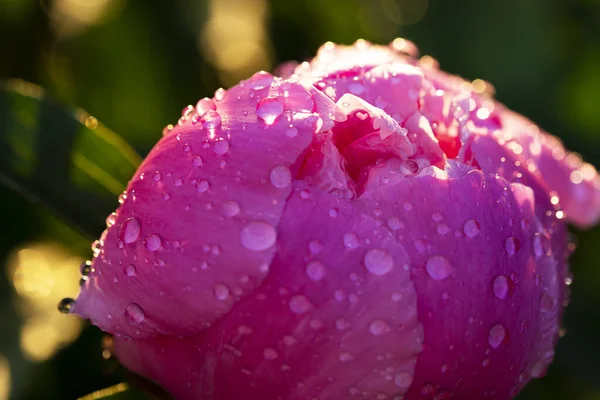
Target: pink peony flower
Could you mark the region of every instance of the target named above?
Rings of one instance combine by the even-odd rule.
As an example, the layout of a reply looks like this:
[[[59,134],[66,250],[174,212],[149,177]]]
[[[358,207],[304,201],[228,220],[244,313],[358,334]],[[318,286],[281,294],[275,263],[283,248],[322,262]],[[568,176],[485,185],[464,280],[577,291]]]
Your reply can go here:
[[[166,131],[132,179],[97,246],[89,275],[72,310],[115,336],[115,350],[123,365],[159,383],[178,399],[510,399],[532,378],[543,376],[553,356],[571,278],[568,269],[567,220],[584,227],[596,223],[600,214],[600,183],[595,169],[531,122],[494,101],[482,80],[473,84],[439,70],[430,56],[417,60],[413,44],[398,38],[387,48],[360,41],[349,47],[326,43],[312,62],[282,68],[280,78],[261,71],[230,89],[185,109],[176,127]]]

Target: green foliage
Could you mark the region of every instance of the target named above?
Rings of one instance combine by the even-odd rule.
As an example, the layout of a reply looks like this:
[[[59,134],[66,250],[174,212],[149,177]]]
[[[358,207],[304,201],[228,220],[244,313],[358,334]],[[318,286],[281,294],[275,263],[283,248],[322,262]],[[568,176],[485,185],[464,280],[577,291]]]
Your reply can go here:
[[[32,201],[46,206],[86,234],[93,237],[101,231],[103,219],[115,208],[116,197],[122,192],[141,160],[139,156],[125,141],[103,126],[93,117],[80,110],[72,111],[63,107],[47,97],[39,87],[22,81],[12,80],[5,83],[0,91],[0,180]]]

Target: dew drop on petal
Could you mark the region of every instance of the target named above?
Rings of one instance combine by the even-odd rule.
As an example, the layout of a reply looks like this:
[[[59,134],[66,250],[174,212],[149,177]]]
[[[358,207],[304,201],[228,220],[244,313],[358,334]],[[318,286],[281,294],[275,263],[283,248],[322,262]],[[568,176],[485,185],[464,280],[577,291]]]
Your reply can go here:
[[[228,287],[226,285],[222,284],[216,284],[213,288],[213,292],[216,299],[221,301],[225,300],[229,297],[230,291]]]
[[[263,356],[265,360],[273,360],[277,358],[278,356],[278,355],[277,351],[271,348],[265,348],[263,352]]]
[[[295,295],[290,298],[289,304],[289,308],[293,313],[298,314],[303,314],[309,311],[312,307],[310,300],[306,296],[302,295]]]
[[[131,243],[135,242],[138,238],[140,233],[141,226],[139,221],[136,217],[131,217],[126,219],[120,224],[119,229],[119,236],[121,240],[125,243]]]
[[[277,188],[285,188],[290,186],[292,179],[291,171],[286,166],[280,165],[273,168],[270,173],[270,181],[273,186]]]
[[[216,111],[212,110],[207,110],[201,117],[202,122],[203,120],[203,126],[207,129],[214,129],[220,126],[222,121],[220,114]]]
[[[266,125],[272,125],[279,116],[283,113],[284,109],[283,104],[279,98],[275,97],[267,97],[260,100],[257,105],[256,112],[257,116],[263,120]]]
[[[494,324],[490,329],[488,335],[488,342],[491,347],[497,348],[505,341],[506,337],[506,329],[503,325],[499,324]]]
[[[413,377],[410,373],[406,372],[400,372],[395,375],[394,380],[395,385],[400,389],[401,389],[405,390],[409,388],[412,382],[413,378]]]
[[[372,321],[369,326],[369,330],[373,335],[378,336],[384,335],[390,331],[390,326],[384,321],[380,319],[379,319]]]
[[[480,227],[479,223],[475,220],[469,220],[467,221],[466,221],[463,227],[463,231],[466,237],[473,238],[479,235],[480,231]]]
[[[495,296],[500,299],[506,299],[508,296],[510,288],[509,281],[508,277],[501,275],[499,275],[494,278],[493,283],[493,291]]]
[[[404,159],[400,165],[400,172],[405,175],[410,176],[414,175],[419,171],[419,167],[418,163],[414,160],[410,159]]]
[[[202,115],[207,111],[212,110],[216,110],[216,106],[213,101],[209,98],[205,97],[205,98],[199,100],[196,105],[196,111],[198,115]]]
[[[346,249],[354,249],[358,247],[358,238],[356,234],[352,233],[347,233],[343,235],[343,243]]]
[[[201,157],[197,156],[196,156],[192,158],[192,165],[195,167],[201,167],[203,165],[203,161]]]
[[[552,310],[554,306],[554,300],[549,294],[545,293],[544,292],[541,296],[540,305],[540,310],[544,312],[548,312]]]
[[[226,201],[223,205],[223,214],[227,217],[232,217],[238,215],[240,211],[240,207],[238,203],[234,201]]]
[[[451,266],[449,261],[445,257],[441,256],[430,256],[425,265],[427,273],[432,279],[440,281],[446,279],[450,275],[451,271]]]
[[[229,145],[228,141],[224,139],[221,139],[216,141],[213,145],[213,152],[218,155],[225,155],[229,150]]]
[[[515,237],[510,237],[505,240],[505,247],[504,245],[506,252],[510,255],[514,255],[519,251],[521,244],[520,246],[520,241]]]
[[[277,235],[275,228],[271,224],[261,221],[251,222],[245,225],[240,234],[240,238],[242,246],[251,251],[262,251],[270,248],[275,244]]]
[[[138,304],[132,303],[127,306],[125,310],[124,315],[127,321],[133,324],[138,324],[144,321],[145,317],[144,311],[142,309]]]
[[[157,250],[161,247],[162,242],[160,237],[156,234],[150,234],[145,238],[144,243],[145,248],[149,251],[153,252]]]
[[[207,191],[209,189],[210,185],[207,180],[202,180],[198,182],[197,182],[195,186],[196,186],[196,191],[199,193],[203,193]]]
[[[310,279],[314,281],[319,281],[324,277],[325,273],[325,268],[323,264],[321,262],[317,261],[312,261],[307,264],[306,269],[306,273],[309,278]]]
[[[390,254],[386,251],[382,249],[370,249],[365,255],[364,260],[364,264],[367,270],[371,273],[375,275],[380,276],[384,275],[390,271],[393,267],[393,259]]]
[[[128,264],[124,269],[125,274],[129,277],[136,276],[137,274],[137,272],[135,266],[132,264]]]

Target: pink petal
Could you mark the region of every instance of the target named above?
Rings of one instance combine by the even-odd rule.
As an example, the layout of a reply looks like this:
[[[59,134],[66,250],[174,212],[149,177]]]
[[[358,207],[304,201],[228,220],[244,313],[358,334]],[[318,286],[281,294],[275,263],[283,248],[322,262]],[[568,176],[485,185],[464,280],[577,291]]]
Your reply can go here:
[[[276,81],[267,73],[261,73],[216,97],[216,101],[205,100],[198,107],[202,115],[187,113],[181,124],[159,142],[145,160],[127,188],[127,199],[117,212],[116,222],[104,236],[100,254],[93,261],[93,270],[75,305],[75,312],[90,319],[104,330],[133,337],[146,337],[158,334],[188,335],[203,330],[229,311],[236,302],[253,292],[266,276],[276,249],[277,227],[292,186],[293,165],[310,143],[319,121],[329,117],[313,113],[314,104],[309,93],[297,83]]]
[[[563,296],[563,258],[559,247],[557,251],[548,237],[551,233],[535,216],[533,192],[525,186],[509,183],[502,178],[486,175],[476,170],[466,170],[458,165],[449,167],[445,172],[433,167],[427,168],[416,176],[386,185],[371,186],[358,200],[365,214],[376,216],[393,231],[409,256],[412,278],[417,290],[419,321],[423,324],[425,339],[423,349],[418,358],[414,381],[405,399],[415,399],[446,396],[460,399],[479,398],[485,395],[494,399],[504,399],[514,396],[530,377],[542,374],[553,355],[552,351],[558,335]],[[559,230],[554,243],[564,245],[565,233]]]
[[[403,248],[388,229],[379,225],[376,220],[359,213],[343,199],[299,184],[294,190],[281,219],[277,253],[267,277],[251,296],[237,303],[227,315],[193,342],[176,338],[117,342],[117,354],[128,367],[159,382],[180,399],[209,397],[216,399],[248,398],[257,399],[308,399],[313,398],[340,399],[358,395],[366,397],[403,395],[410,385],[417,356],[421,347],[422,331],[416,317],[416,294],[410,278],[409,260]]]

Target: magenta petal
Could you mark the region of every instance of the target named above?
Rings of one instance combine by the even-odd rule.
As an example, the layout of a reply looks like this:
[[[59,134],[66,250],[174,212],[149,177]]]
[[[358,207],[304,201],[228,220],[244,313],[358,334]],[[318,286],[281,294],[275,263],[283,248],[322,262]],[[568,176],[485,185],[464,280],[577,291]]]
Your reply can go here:
[[[541,375],[553,356],[552,349],[558,337],[560,312],[563,298],[563,262],[559,255],[554,255],[546,232],[534,213],[534,199],[531,189],[473,170],[467,171],[463,168],[450,168],[445,172],[433,167],[431,173],[425,170],[413,178],[366,192],[359,200],[365,213],[376,214],[394,232],[409,256],[412,278],[417,290],[419,320],[423,324],[425,339],[422,353],[418,357],[414,381],[405,399],[431,398],[444,395],[460,399],[480,398],[485,393],[490,399],[505,399],[514,396],[530,377]],[[396,203],[389,199],[403,199]]]
[[[410,278],[409,260],[403,248],[387,228],[378,226],[376,220],[360,214],[344,200],[301,185],[294,190],[281,219],[277,253],[267,278],[251,297],[241,301],[220,321],[198,339],[198,349],[188,346],[197,355],[191,366],[183,344],[167,343],[163,353],[157,349],[164,345],[159,341],[146,345],[135,341],[123,342],[117,348],[118,354],[128,367],[152,377],[182,398],[199,398],[210,393],[216,399],[244,398],[259,399],[308,399],[312,398],[339,399],[367,393],[369,397],[403,395],[410,385],[422,339],[422,331],[416,316],[416,294]],[[179,372],[161,372],[161,363],[169,364]],[[183,385],[182,376],[190,380],[189,385]],[[165,360],[156,365],[156,356]]]
[[[310,94],[301,86],[292,82],[275,82],[269,74],[261,73],[222,94],[213,102],[208,100],[198,106],[203,115],[189,114],[184,122],[159,142],[145,160],[128,187],[126,200],[117,212],[115,223],[105,234],[99,255],[93,261],[93,273],[76,302],[75,312],[91,320],[105,330],[134,337],[145,337],[160,334],[187,335],[201,331],[227,312],[240,299],[252,292],[264,279],[276,249],[277,227],[292,186],[292,167],[311,141],[321,117],[312,111],[314,107]],[[274,156],[264,158],[265,152]]]

